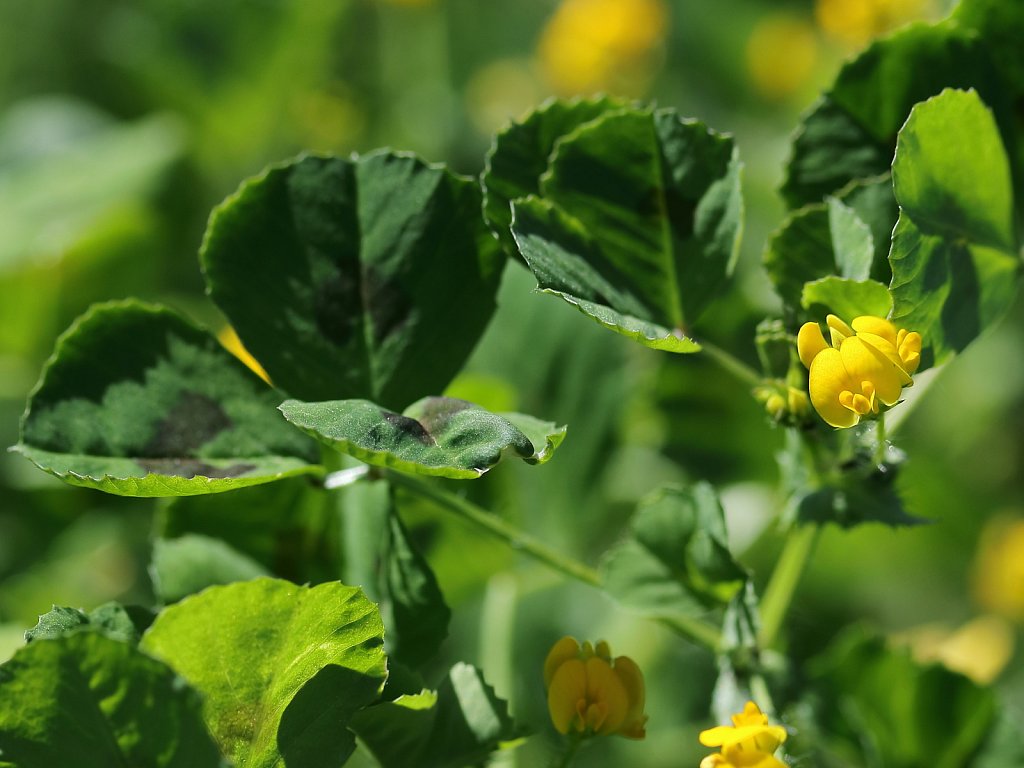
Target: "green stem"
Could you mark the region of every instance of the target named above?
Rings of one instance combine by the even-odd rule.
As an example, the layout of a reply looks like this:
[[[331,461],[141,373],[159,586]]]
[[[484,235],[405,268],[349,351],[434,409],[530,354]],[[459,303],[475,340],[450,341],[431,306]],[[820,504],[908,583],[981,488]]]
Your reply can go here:
[[[732,374],[752,388],[759,386],[765,380],[754,369],[727,351],[709,342],[702,340],[700,343],[703,351],[721,367]]]
[[[874,458],[875,464],[879,465],[883,463],[887,452],[886,436],[885,413],[879,413],[877,420],[876,436],[877,442],[875,447]]]
[[[506,543],[513,549],[524,553],[569,577],[598,588],[602,586],[600,576],[596,570],[548,546],[539,539],[469,501],[417,476],[386,470],[383,474],[389,482],[430,500]],[[719,650],[721,638],[719,629],[699,619],[680,617],[657,619],[666,627],[715,653]]]
[[[759,638],[759,646],[763,649],[770,648],[776,640],[799,582],[812,554],[820,534],[820,526],[812,524],[792,528],[761,601],[761,628]]]
[[[560,760],[559,759],[554,768],[569,768],[583,742],[582,734],[575,733],[569,737],[566,750]]]

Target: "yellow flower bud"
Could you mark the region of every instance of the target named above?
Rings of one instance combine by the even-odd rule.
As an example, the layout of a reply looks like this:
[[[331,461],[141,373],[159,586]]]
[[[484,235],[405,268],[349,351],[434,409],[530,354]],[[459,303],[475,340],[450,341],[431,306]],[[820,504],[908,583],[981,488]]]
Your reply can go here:
[[[797,341],[799,358],[810,371],[809,390],[811,405],[830,426],[841,428],[854,426],[864,417],[877,414],[881,406],[892,406],[899,401],[903,388],[913,385],[911,375],[919,367],[922,339],[919,333],[898,329],[888,320],[872,316],[859,316],[849,325],[834,315],[828,315],[826,322],[830,332],[831,344],[827,343],[818,323],[805,323],[799,331]]]
[[[636,663],[624,656],[612,659],[609,645],[602,641],[593,646],[587,641],[581,646],[574,638],[564,637],[554,644],[545,661],[544,678],[548,694],[549,711],[556,730],[563,734],[573,732],[585,735],[603,735],[616,734],[635,739],[644,739],[646,718],[644,713],[645,691],[643,675]]]
[[[787,738],[786,730],[781,727],[768,724],[768,718],[753,701],[747,701],[743,711],[732,716],[732,726],[720,726],[703,731],[699,736],[700,744],[711,747],[721,747],[721,754],[707,756],[701,763],[701,768],[785,768],[785,764],[772,755]]]

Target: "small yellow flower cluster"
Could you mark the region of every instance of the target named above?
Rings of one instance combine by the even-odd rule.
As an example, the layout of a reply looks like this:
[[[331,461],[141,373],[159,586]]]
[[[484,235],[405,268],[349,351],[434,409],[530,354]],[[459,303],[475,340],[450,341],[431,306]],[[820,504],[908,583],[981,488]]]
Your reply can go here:
[[[606,90],[634,93],[642,90],[653,73],[651,55],[662,41],[667,29],[668,11],[664,0],[564,0],[544,28],[538,51],[542,70],[556,91],[567,95]]]
[[[768,724],[768,718],[753,701],[748,701],[742,712],[732,716],[733,726],[720,726],[703,731],[699,736],[700,744],[709,747],[721,747],[720,753],[710,755],[701,762],[700,768],[786,768],[785,764],[774,756],[774,752],[787,739],[785,728]]]
[[[562,637],[551,649],[544,664],[544,681],[547,689],[549,711],[555,728],[562,734],[574,733],[586,736],[616,734],[635,739],[644,739],[647,718],[644,713],[645,689],[642,672],[630,658],[623,656],[612,659],[609,645],[602,640],[594,646],[588,641],[581,646],[573,637]]]
[[[874,316],[859,316],[849,325],[834,315],[827,315],[831,344],[826,342],[819,324],[812,322],[805,323],[799,330],[797,344],[800,359],[810,372],[809,389],[811,403],[824,420],[832,427],[843,428],[855,426],[861,418],[878,413],[880,405],[891,406],[898,402],[903,388],[912,385],[912,375],[920,365],[922,341],[920,333],[897,329],[890,321]]]
[[[756,400],[762,404],[770,417],[777,423],[794,424],[800,423],[803,418],[809,411],[808,393],[779,381],[771,381],[755,389],[753,394]]]

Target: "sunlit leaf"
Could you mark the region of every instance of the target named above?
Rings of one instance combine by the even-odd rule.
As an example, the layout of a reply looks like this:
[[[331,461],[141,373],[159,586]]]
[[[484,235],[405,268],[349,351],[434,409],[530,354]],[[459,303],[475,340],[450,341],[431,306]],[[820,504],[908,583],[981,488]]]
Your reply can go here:
[[[79,631],[97,631],[113,639],[124,642],[137,643],[143,633],[154,620],[154,612],[140,606],[125,606],[116,602],[108,602],[87,613],[81,610],[68,607],[55,606],[48,612],[40,616],[37,625],[25,632],[26,642],[53,638]]]
[[[429,397],[416,402],[399,415],[364,399],[311,403],[289,400],[281,405],[281,410],[288,421],[327,445],[367,463],[415,473],[465,479],[477,478],[493,466],[507,453],[534,464],[546,462],[565,436],[565,428],[518,414],[495,414],[468,402],[451,398]]]
[[[377,609],[358,589],[335,582],[304,588],[281,580],[259,579],[205,590],[164,610],[143,638],[140,648],[167,662],[202,694],[204,719],[223,753],[247,768],[266,768],[283,765],[300,768],[337,768],[356,746],[351,734],[345,727],[352,713],[376,699],[387,676],[382,644],[383,629]]]
[[[213,493],[277,480],[291,475],[320,472],[315,444],[289,426],[275,410],[281,397],[220,346],[214,338],[170,310],[133,301],[98,304],[78,320],[58,341],[56,349],[31,397],[22,425],[21,441],[15,449],[48,472],[69,483],[129,496],[167,496]]]
[[[478,184],[408,155],[380,152],[351,159],[309,156],[272,168],[245,183],[213,213],[200,256],[210,295],[230,319],[245,346],[263,366],[275,384],[294,397],[310,400],[364,398],[400,409],[422,396],[442,391],[463,364],[490,319],[505,256],[480,216],[481,195]]]
[[[964,347],[1005,312],[1015,295],[1020,266],[1014,219],[1014,196],[1008,160],[993,116],[974,91],[949,91],[916,106],[900,133],[893,168],[894,190],[902,212],[893,237],[890,259],[893,275],[890,288],[894,301],[893,320],[897,325],[920,332],[924,341],[922,367],[938,363]]]

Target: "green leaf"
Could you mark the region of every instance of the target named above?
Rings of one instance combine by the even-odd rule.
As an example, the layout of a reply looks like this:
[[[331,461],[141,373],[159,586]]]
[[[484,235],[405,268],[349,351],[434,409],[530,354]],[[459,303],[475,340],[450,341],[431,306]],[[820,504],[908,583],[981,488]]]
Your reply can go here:
[[[431,691],[408,695],[364,709],[353,718],[352,728],[384,768],[456,768],[483,764],[489,754],[502,745],[523,735],[508,713],[506,703],[497,697],[476,668],[461,663],[455,665],[436,693]]]
[[[893,278],[890,288],[894,301],[893,321],[899,326],[920,332],[924,342],[923,367],[941,362],[954,352],[959,351],[1004,313],[1014,297],[1020,265],[1013,219],[1014,197],[1008,161],[993,117],[974,91],[947,91],[915,107],[899,136],[893,168],[894,190],[901,209],[890,256]]]
[[[825,654],[810,665],[816,720],[822,734],[822,747],[829,746],[853,764],[871,764],[894,768],[915,768],[924,765],[940,768],[958,768],[971,764],[971,759],[994,724],[996,709],[993,691],[975,685],[971,681],[938,665],[919,665],[912,660],[909,650],[890,648],[884,639],[859,628],[844,634]],[[820,762],[812,757],[807,761],[814,765]]]
[[[199,697],[162,663],[139,652],[132,644],[120,642],[95,632],[79,632],[67,636],[31,643],[17,651],[11,660],[0,667],[0,765],[23,768],[70,766],[77,768],[109,768],[113,766],[151,766],[155,768],[220,768],[222,762],[201,718]]]
[[[631,110],[612,113],[583,125],[558,141],[547,172],[541,177],[541,196],[521,198],[513,203],[513,233],[521,254],[537,278],[541,290],[558,295],[601,324],[652,347],[679,352],[695,352],[699,347],[687,337],[688,329],[724,287],[738,252],[742,215],[739,179],[740,165],[731,138],[713,132],[699,122],[683,120],[672,110]]]
[[[800,302],[804,308],[810,310],[814,307],[822,307],[843,318],[851,319],[863,315],[872,315],[883,318],[888,316],[892,308],[892,300],[887,286],[872,280],[860,281],[832,276],[809,282],[804,286]]]
[[[1006,75],[1006,83],[1018,97],[1024,93],[1024,59],[1021,55],[1020,41],[1024,35],[1024,8],[1018,3],[1008,3],[1003,0],[960,0],[952,17],[963,28],[974,31],[984,42],[999,70]]]
[[[914,105],[948,87],[977,88],[988,103],[997,108],[1008,135],[1014,131],[1001,75],[993,64],[985,41],[949,23],[932,25],[914,24],[876,41],[855,58],[844,65],[831,88],[807,113],[794,137],[781,191],[790,208],[817,202],[854,180],[886,172],[892,160],[897,133]]]
[[[414,403],[400,415],[366,400],[348,400],[311,403],[289,400],[279,407],[289,422],[331,447],[369,464],[393,468],[413,473],[463,479],[477,478],[497,463],[504,453],[512,453],[532,464],[546,463],[564,437],[565,428],[516,414],[495,414],[468,402],[452,398],[428,397]],[[525,435],[517,423],[532,434]]]
[[[445,602],[434,574],[426,560],[410,540],[409,533],[393,508],[388,515],[388,542],[386,558],[382,564],[382,584],[386,598],[380,606],[387,632],[389,658],[393,656],[412,667],[418,667],[435,655],[447,635],[451,612]]]
[[[303,399],[366,398],[398,409],[425,395],[443,390],[465,361],[491,317],[505,256],[480,216],[481,193],[474,180],[458,177],[412,156],[380,152],[357,158],[305,157],[271,169],[248,181],[213,213],[200,256],[210,296],[229,317],[246,347],[261,363],[275,383],[292,396]]]
[[[108,602],[87,613],[74,608],[54,606],[49,612],[40,616],[37,625],[25,632],[25,639],[27,643],[39,640],[61,637],[79,631],[97,631],[115,640],[137,644],[142,634],[153,621],[154,615],[151,611],[140,606],[124,606],[116,602]]]
[[[173,539],[191,534],[229,542],[234,550],[261,565],[267,571],[296,583],[317,583],[338,579],[342,565],[340,525],[329,494],[304,477],[244,489],[228,494],[182,497],[174,498],[160,511],[156,533],[164,539]]]
[[[170,496],[219,492],[273,481],[292,475],[318,472],[316,445],[287,425],[274,408],[281,398],[205,332],[169,310],[132,301],[98,304],[76,321],[61,338],[30,399],[22,424],[21,441],[15,448],[42,469],[71,484],[132,496]]]
[[[820,280],[841,278],[848,282],[864,283],[876,270],[876,257],[880,255],[883,265],[888,252],[888,246],[878,252],[871,228],[860,218],[855,209],[841,199],[830,197],[825,203],[810,205],[792,213],[770,238],[763,257],[764,266],[779,295],[789,307],[810,306],[805,299],[806,286]],[[886,307],[882,317],[888,314],[890,302],[886,291]],[[842,294],[826,287],[825,295]],[[823,289],[813,288],[812,295]],[[885,244],[889,240],[888,231],[885,235]],[[836,308],[831,309],[837,314],[843,314]]]
[[[386,675],[382,641],[383,628],[376,608],[358,589],[335,582],[303,588],[281,580],[259,579],[207,589],[164,610],[143,638],[141,648],[166,661],[202,694],[204,718],[222,752],[247,768],[287,765],[291,768],[333,768],[343,763],[355,747],[352,735],[344,728],[352,714],[378,697]]]
[[[156,597],[163,603],[172,603],[211,586],[248,580],[269,575],[268,571],[256,561],[234,549],[224,541],[196,534],[187,534],[179,538],[171,539],[157,539],[154,543],[150,572]]]
[[[496,136],[486,158],[482,182],[484,193],[483,213],[490,227],[510,255],[518,255],[518,250],[511,232],[512,217],[511,202],[519,198],[540,194],[540,178],[547,169],[550,158],[559,140],[580,126],[608,113],[625,109],[626,103],[615,99],[603,97],[595,99],[550,100],[531,113],[521,122],[513,122]]]
[[[656,491],[640,502],[631,524],[630,537],[607,553],[601,567],[604,588],[618,601],[647,615],[659,617],[688,616],[706,613],[709,607],[728,603],[742,587],[747,578],[744,570],[732,557],[728,549],[723,510],[712,487],[703,482],[689,488],[667,487]]]

